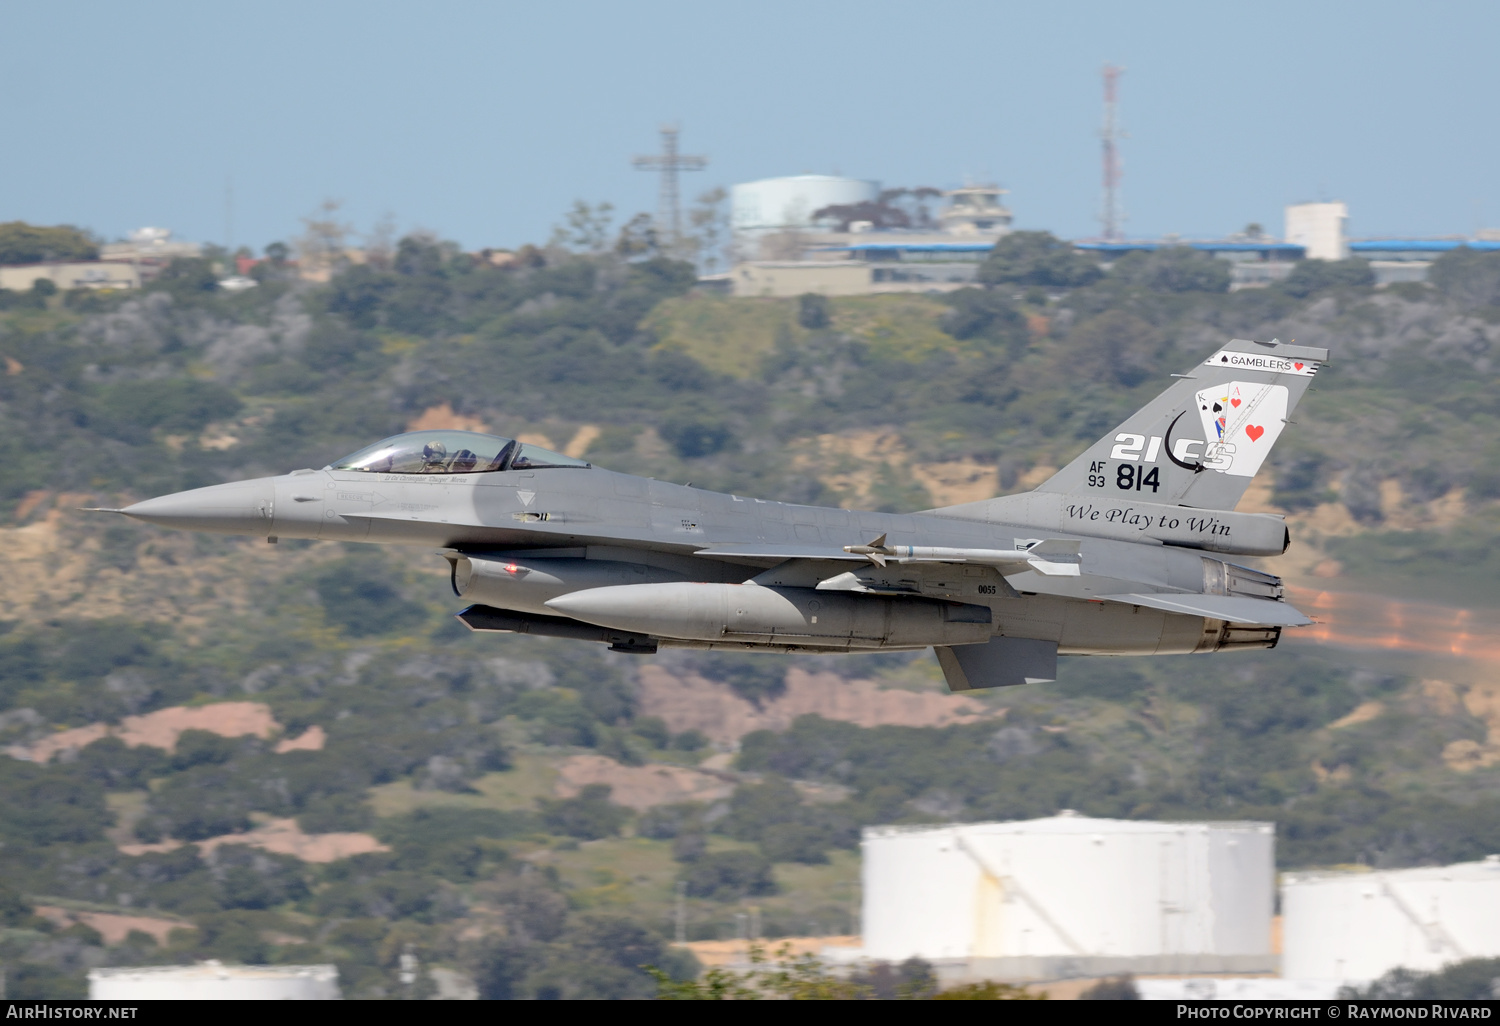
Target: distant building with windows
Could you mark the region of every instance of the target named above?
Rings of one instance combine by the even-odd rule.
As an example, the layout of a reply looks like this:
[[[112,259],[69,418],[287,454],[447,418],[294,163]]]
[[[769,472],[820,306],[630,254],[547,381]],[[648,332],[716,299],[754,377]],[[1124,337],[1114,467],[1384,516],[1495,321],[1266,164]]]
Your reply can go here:
[[[939,230],[877,230],[868,222],[852,221],[847,232],[836,232],[810,216],[837,198],[852,203],[872,200],[879,196],[879,183],[822,176],[801,176],[737,186],[736,231],[757,244],[727,273],[703,280],[705,285],[740,296],[790,297],[810,292],[833,296],[909,292],[946,292],[977,284],[978,271],[997,241],[1011,231],[1012,212],[1001,203],[1006,191],[991,185],[970,185],[943,193],[948,205],[937,215]],[[1500,251],[1500,232],[1480,232],[1476,237],[1350,239],[1348,205],[1340,201],[1287,205],[1282,239],[1260,232],[1257,226],[1223,239],[1184,239],[1172,236],[1155,239],[1079,240],[1072,244],[1107,268],[1126,254],[1181,246],[1228,262],[1231,290],[1264,287],[1286,279],[1301,260],[1368,260],[1378,285],[1425,281],[1433,260],[1462,246],[1481,251]],[[781,208],[783,214],[768,218],[764,211]]]
[[[1089,241],[1074,243],[1075,249],[1097,255],[1106,266],[1127,253],[1134,252],[1153,252],[1159,249],[1181,246],[1230,262],[1231,289],[1262,286],[1285,279],[1291,272],[1296,262],[1306,258],[1304,246],[1267,237],[1252,238],[1242,237],[1225,240],[1135,240],[1100,242]]]
[[[733,217],[739,259],[731,271],[712,280],[738,296],[793,296],[811,292],[829,295],[949,291],[974,284],[979,267],[998,239],[1011,231],[1012,211],[1002,203],[1007,191],[991,184],[970,184],[942,193],[945,204],[938,213],[935,227],[908,229],[878,229],[869,221],[852,221],[843,232],[834,223],[811,216],[825,206],[875,203],[880,195],[879,182],[821,176],[799,176],[734,186]]]
[[[1379,284],[1425,281],[1433,262],[1442,255],[1462,247],[1489,252],[1500,251],[1500,240],[1479,238],[1401,239],[1400,238],[1352,240],[1348,244],[1350,256],[1369,261]]]
[[[1303,247],[1307,259],[1340,260],[1348,258],[1347,224],[1349,219],[1347,205],[1342,202],[1319,202],[1288,205],[1284,210],[1285,239],[1287,243]]]
[[[0,266],[0,289],[19,291],[31,290],[38,280],[51,281],[59,290],[88,289],[132,289],[140,287],[142,279],[140,267],[128,261],[108,260],[92,261],[54,262]]]
[[[163,266],[175,258],[194,258],[202,256],[202,246],[197,243],[174,239],[171,229],[152,227],[144,227],[131,232],[127,240],[104,244],[100,249],[100,259],[108,261],[124,261],[155,266]]]

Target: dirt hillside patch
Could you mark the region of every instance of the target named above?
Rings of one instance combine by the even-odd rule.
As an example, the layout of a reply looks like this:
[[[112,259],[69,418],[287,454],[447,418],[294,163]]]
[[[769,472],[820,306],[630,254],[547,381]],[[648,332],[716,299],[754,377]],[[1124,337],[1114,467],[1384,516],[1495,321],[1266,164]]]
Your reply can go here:
[[[197,842],[201,853],[206,856],[221,844],[246,844],[273,853],[294,856],[306,862],[327,863],[361,854],[392,850],[371,835],[360,833],[305,834],[293,818],[275,818],[246,833],[224,835]]]
[[[153,937],[159,945],[167,945],[172,930],[182,929],[197,930],[193,923],[151,917],[71,910],[55,906],[39,905],[34,909],[37,915],[64,929],[77,923],[81,923],[99,932],[105,944],[111,946],[123,943],[131,931],[140,931]]]
[[[674,946],[684,948],[692,952],[702,966],[709,967],[747,968],[751,965],[749,947],[752,942],[745,940],[708,940],[682,943]],[[768,952],[778,954],[784,950],[791,957],[820,955],[825,948],[856,948],[861,946],[862,938],[850,935],[831,935],[818,937],[787,937],[755,942]]]
[[[134,547],[134,566],[128,571],[100,562],[103,540],[94,532],[104,514],[78,512],[74,506],[126,503],[130,496],[57,495],[54,508],[25,526],[0,528],[0,613],[0,618],[32,624],[58,619],[90,620],[113,617],[174,623],[190,631],[211,627],[214,619],[253,612],[251,596],[253,582],[285,572],[286,562],[273,545],[236,544],[228,555],[201,555],[189,532],[151,533],[144,530],[113,545]],[[206,587],[212,588],[217,600],[206,604],[195,597]]]
[[[267,704],[255,702],[223,702],[197,707],[171,707],[140,716],[126,717],[114,733],[129,746],[149,745],[173,751],[182,731],[193,729],[214,733],[224,737],[255,736],[264,739],[282,731]]]
[[[719,776],[685,767],[656,764],[634,767],[625,766],[609,758],[595,755],[576,755],[559,763],[555,793],[560,797],[572,797],[589,784],[608,784],[612,787],[611,801],[641,811],[657,805],[691,801],[710,802],[729,797],[735,786]]]
[[[739,696],[728,685],[693,675],[677,677],[658,665],[648,664],[639,670],[642,715],[661,717],[674,732],[698,730],[717,743],[733,745],[745,734],[762,729],[785,731],[798,716],[813,714],[866,727],[888,725],[936,727],[973,722],[999,713],[966,696],[883,689],[871,680],[846,680],[832,673],[811,673],[795,667],[787,674],[785,694],[759,708]]]
[[[357,855],[375,852],[387,852],[391,849],[367,833],[340,833],[308,834],[302,831],[294,818],[267,818],[256,828],[242,833],[222,835],[195,842],[201,856],[207,856],[222,844],[244,844],[276,854],[290,855],[310,863],[328,863]],[[184,842],[165,841],[154,844],[121,844],[116,847],[121,853],[134,856],[154,852],[170,851],[182,847]]]
[[[273,750],[278,754],[293,751],[318,751],[322,750],[327,740],[327,734],[321,726],[314,725],[310,727],[297,737],[284,739],[277,743]]]
[[[882,428],[821,435],[803,444],[795,458],[799,466],[815,474],[843,497],[844,505],[854,508],[870,508],[883,470],[918,481],[937,506],[948,506],[991,498],[1000,493],[998,466],[968,458],[939,462],[914,459],[896,428]]]
[[[139,716],[126,717],[117,728],[100,723],[58,732],[28,745],[11,745],[4,751],[15,759],[44,763],[60,753],[77,750],[105,737],[115,736],[131,747],[147,745],[173,751],[182,732],[191,729],[207,731],[226,737],[254,736],[266,739],[282,731],[268,705],[256,702],[224,702],[198,707],[171,707]],[[277,752],[299,748],[318,750],[326,739],[320,727],[312,727],[297,739],[277,745]]]
[[[487,433],[491,430],[481,418],[455,412],[447,402],[428,408],[407,423],[407,431],[442,430],[462,430]]]

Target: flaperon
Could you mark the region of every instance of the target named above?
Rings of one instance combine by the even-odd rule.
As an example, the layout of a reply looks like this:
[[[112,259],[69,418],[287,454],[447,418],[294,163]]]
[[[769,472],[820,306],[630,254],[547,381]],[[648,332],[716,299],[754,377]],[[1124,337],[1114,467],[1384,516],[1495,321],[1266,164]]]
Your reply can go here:
[[[229,534],[435,546],[450,563],[453,591],[471,604],[457,615],[474,630],[530,633],[605,642],[619,652],[653,652],[660,646],[791,652],[839,652],[935,648],[952,690],[1053,680],[1058,655],[1151,655],[1274,647],[1283,628],[1311,622],[1283,601],[1280,579],[1221,557],[1280,555],[1290,540],[1279,516],[1232,512],[1328,354],[1322,349],[1236,339],[1181,375],[1161,395],[1032,492],[910,514],[875,513],[773,502],[624,475],[510,439],[462,431],[418,431],[385,439],[324,468],[197,489],[145,501],[116,512],[153,524]]]

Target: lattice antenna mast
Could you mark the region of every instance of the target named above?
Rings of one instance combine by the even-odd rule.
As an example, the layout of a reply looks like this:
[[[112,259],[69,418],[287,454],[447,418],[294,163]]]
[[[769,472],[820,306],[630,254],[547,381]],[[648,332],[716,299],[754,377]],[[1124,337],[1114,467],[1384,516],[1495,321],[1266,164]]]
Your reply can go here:
[[[680,154],[678,148],[679,126],[665,125],[661,127],[662,149],[660,155],[638,156],[632,161],[635,169],[659,172],[660,178],[657,229],[666,249],[676,249],[682,239],[678,173],[685,171],[697,171],[706,168],[707,157]]]
[[[1101,132],[1103,185],[1102,236],[1107,241],[1119,240],[1122,236],[1121,227],[1125,218],[1120,202],[1119,190],[1122,174],[1118,145],[1124,134],[1119,129],[1117,117],[1117,85],[1119,77],[1125,69],[1106,63],[1103,69],[1104,103],[1104,124]]]

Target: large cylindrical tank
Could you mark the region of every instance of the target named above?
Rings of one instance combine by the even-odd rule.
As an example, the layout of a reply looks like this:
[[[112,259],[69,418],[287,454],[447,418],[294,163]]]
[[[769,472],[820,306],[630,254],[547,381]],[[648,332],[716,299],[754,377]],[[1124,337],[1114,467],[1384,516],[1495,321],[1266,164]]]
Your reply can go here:
[[[94,969],[88,973],[89,999],[96,1001],[205,1000],[334,1000],[341,998],[337,968],[332,965],[287,965],[283,966],[227,965],[212,960],[189,966],[154,966]]]
[[[1099,957],[1144,957],[1164,955],[1270,955],[1274,892],[1274,825],[1257,822],[1174,823],[1095,819],[1068,813],[1039,820],[930,827],[871,827],[863,836],[864,954],[871,959],[898,961],[914,956],[930,959],[992,958],[1036,956]]]
[[[713,642],[735,641],[757,643],[804,644],[832,648],[872,648],[975,644],[987,641],[993,632],[989,607],[916,598],[889,598],[794,588],[687,582],[671,584],[643,584],[572,592],[547,602],[548,610],[589,623],[663,638]]]
[[[615,586],[681,581],[681,575],[655,567],[630,562],[577,558],[494,558],[453,554],[448,557],[452,568],[451,580],[455,594],[471,602],[542,615],[557,615],[545,605],[549,600],[574,591]]]
[[[737,233],[765,233],[790,230],[804,230],[814,227],[813,213],[827,206],[856,204],[877,199],[880,191],[880,182],[837,176],[809,174],[805,175],[771,178],[731,186],[731,227]]]
[[[1430,971],[1457,960],[1500,957],[1500,856],[1491,856],[1481,862],[1380,872],[1290,873],[1283,877],[1282,896],[1284,942],[1283,973],[1285,977],[1369,981],[1396,967]]]

